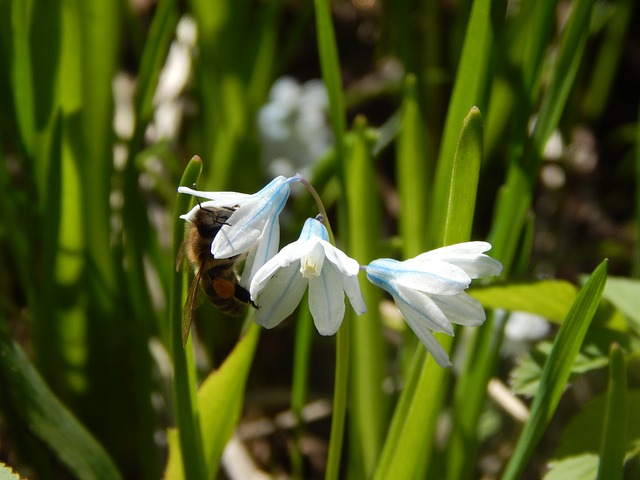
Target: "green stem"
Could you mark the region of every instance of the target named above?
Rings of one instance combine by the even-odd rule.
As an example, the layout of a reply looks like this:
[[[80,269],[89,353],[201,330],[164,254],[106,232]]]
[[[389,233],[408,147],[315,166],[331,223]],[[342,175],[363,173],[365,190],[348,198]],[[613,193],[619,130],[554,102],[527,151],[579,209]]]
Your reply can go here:
[[[185,274],[176,271],[172,276],[172,287],[170,293],[170,339],[174,373],[173,390],[175,406],[175,416],[178,430],[182,456],[184,476],[189,479],[203,479],[207,478],[196,398],[195,373],[195,367],[193,363],[192,347],[191,340],[187,344],[184,350],[182,346],[182,309],[184,302],[184,286]],[[174,248],[176,256],[182,245],[185,230],[183,221],[178,216],[187,211],[191,198],[185,195],[178,195],[175,206],[173,235],[174,241]],[[187,166],[180,183],[182,185],[193,185],[199,176],[202,168],[202,163],[199,157],[194,156]]]
[[[349,355],[350,329],[348,313],[346,315],[341,327],[337,333],[336,360],[332,423],[326,473],[325,479],[338,479],[343,440],[347,403]],[[332,245],[335,245],[335,240],[327,214],[320,196],[311,184],[299,175],[299,180],[307,189],[315,200]]]
[[[336,358],[336,367],[334,388],[333,411],[327,466],[325,476],[326,480],[338,478],[343,440],[347,403],[348,387],[349,354],[350,332],[349,317],[347,313],[337,335]],[[299,174],[298,179],[310,193],[316,202],[320,214],[323,218],[323,223],[326,227],[331,244],[335,246],[336,242],[327,215],[326,210],[319,195],[313,186]]]
[[[349,314],[347,314],[337,334],[336,359],[335,386],[333,402],[333,410],[327,466],[325,474],[325,480],[331,480],[338,479],[343,441],[347,403],[350,332]]]
[[[296,334],[294,356],[292,389],[291,400],[291,408],[297,420],[296,427],[294,431],[294,446],[291,459],[292,465],[292,478],[299,480],[304,478],[303,460],[300,445],[300,440],[303,430],[302,410],[307,398],[309,365],[311,350],[313,321],[309,309],[302,309],[296,323]]]
[[[319,195],[315,189],[306,179],[299,175],[297,175],[298,181],[303,184],[310,193],[314,199],[316,203],[319,212],[322,217],[322,222],[327,230],[330,241],[331,244],[335,246],[336,244],[335,240],[327,214],[326,210],[321,199]]]

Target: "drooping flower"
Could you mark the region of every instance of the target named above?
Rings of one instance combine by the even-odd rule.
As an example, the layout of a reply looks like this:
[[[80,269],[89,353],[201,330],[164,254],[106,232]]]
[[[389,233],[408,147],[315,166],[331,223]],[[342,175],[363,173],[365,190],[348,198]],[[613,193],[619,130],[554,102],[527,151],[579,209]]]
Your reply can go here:
[[[194,207],[191,211],[180,217],[191,222],[195,216],[197,209],[211,207],[230,207],[235,209],[216,235],[211,247],[211,252],[215,258],[229,258],[245,252],[250,252],[242,279],[251,278],[256,271],[277,252],[279,244],[279,225],[278,218],[290,194],[289,183],[300,180],[298,176],[287,178],[280,176],[273,180],[261,190],[251,195],[234,192],[211,192],[197,191],[187,187],[180,187],[177,191],[210,200]]]
[[[327,229],[316,219],[307,219],[298,240],[284,247],[256,273],[251,282],[250,288],[251,298],[260,307],[256,313],[256,322],[266,328],[273,328],[292,313],[300,302],[307,286],[309,290],[309,307],[317,329],[321,335],[332,335],[338,330],[344,317],[345,309],[344,295],[348,297],[352,306],[358,315],[364,313],[366,308],[358,282],[359,263],[329,243]]]
[[[365,268],[369,281],[391,294],[397,306],[408,324],[440,366],[446,367],[451,365],[447,353],[433,336],[433,331],[454,335],[452,323],[470,326],[481,325],[485,319],[485,313],[479,302],[465,292],[474,278],[499,275],[502,270],[500,262],[482,253],[491,249],[491,245],[485,242],[467,242],[437,249],[402,262],[390,259],[379,259],[372,262]]]

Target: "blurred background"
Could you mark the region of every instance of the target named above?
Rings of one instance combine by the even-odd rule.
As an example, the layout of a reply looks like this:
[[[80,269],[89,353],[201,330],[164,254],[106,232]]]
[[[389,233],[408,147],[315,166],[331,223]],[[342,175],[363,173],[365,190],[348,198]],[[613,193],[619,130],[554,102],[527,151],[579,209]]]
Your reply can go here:
[[[124,478],[161,478],[167,459],[166,429],[174,424],[168,309],[170,279],[176,264],[172,233],[176,189],[189,158],[198,154],[204,162],[197,189],[254,193],[275,176],[302,173],[321,194],[335,225],[340,225],[339,205],[346,194],[330,121],[330,96],[323,80],[313,1],[307,0],[117,0],[0,0],[0,354],[0,460],[27,478],[89,478],[48,420],[68,417],[77,442],[89,437]],[[475,90],[463,113],[478,105],[484,122],[484,149],[472,237],[479,240],[500,236],[498,198],[521,157],[528,178],[524,216],[513,226],[516,243],[497,252],[511,282],[556,278],[575,284],[607,257],[610,275],[631,278],[639,275],[638,214],[640,71],[640,10],[633,0],[567,1],[500,0],[487,3],[489,28],[478,38],[488,54],[468,78]],[[446,126],[461,63],[474,3],[470,0],[339,0],[330,2],[343,90],[348,144],[355,119],[363,121],[373,175],[371,214],[379,224],[377,256],[409,257],[437,245],[424,222],[417,249],[406,245],[402,214],[428,218],[437,202],[430,200],[442,155]],[[313,336],[308,378],[309,417],[303,432],[285,418],[290,405],[296,322],[291,319],[273,331],[262,332],[247,384],[239,433],[257,469],[282,477],[292,475],[291,449],[300,448],[304,478],[322,478],[329,435],[335,339]],[[218,367],[236,344],[243,322],[226,318],[206,302],[196,311],[196,361],[201,379]],[[549,428],[527,478],[539,478],[570,418],[606,386],[602,350],[560,406],[564,416]],[[558,322],[510,316],[492,375],[507,384],[517,365],[541,341],[552,337]],[[491,406],[467,478],[497,478],[519,421]],[[380,359],[386,412],[402,386],[403,336],[385,299],[368,299],[369,311],[382,306],[380,334],[385,347]],[[399,172],[400,141],[407,130],[405,112],[410,101],[417,107],[415,150],[423,166],[416,172],[425,200],[406,201]],[[317,213],[309,196],[295,185],[282,218],[282,245],[296,239],[304,219]],[[577,4],[588,4],[588,20],[579,41],[566,47],[563,37]],[[621,334],[627,348],[636,353],[638,322]],[[564,65],[562,48],[576,48],[575,62]],[[534,135],[539,117],[547,134]],[[347,235],[335,226],[339,244]],[[635,282],[626,299],[640,292]],[[547,116],[548,101],[558,108]],[[557,87],[557,76],[571,79]]]

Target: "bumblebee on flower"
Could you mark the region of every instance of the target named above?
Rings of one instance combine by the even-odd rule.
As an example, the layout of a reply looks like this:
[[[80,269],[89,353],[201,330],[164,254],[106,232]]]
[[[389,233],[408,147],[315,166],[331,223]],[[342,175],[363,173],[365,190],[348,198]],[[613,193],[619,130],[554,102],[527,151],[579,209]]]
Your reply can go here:
[[[320,211],[324,210],[315,191],[299,174],[289,178],[279,176],[257,193],[250,195],[233,192],[201,192],[184,187],[179,187],[179,192],[209,199],[181,217],[192,222],[199,208],[231,208],[229,216],[217,228],[211,246],[211,257],[218,259],[232,258],[245,254],[247,258],[244,269],[238,280],[243,289],[248,289],[251,303],[259,307],[255,318],[257,323],[266,328],[273,328],[294,312],[308,287],[308,305],[318,332],[323,335],[333,335],[338,331],[345,315],[345,295],[358,316],[367,311],[358,280],[358,273],[363,269],[369,281],[390,294],[407,323],[440,366],[449,367],[451,363],[446,352],[433,336],[434,331],[453,335],[453,324],[479,326],[485,321],[485,313],[480,303],[465,292],[473,279],[499,275],[502,270],[501,263],[484,253],[492,248],[487,242],[467,242],[437,249],[408,260],[378,259],[363,267],[329,241],[329,233],[319,219],[307,219],[297,240],[279,250],[279,216],[289,196],[291,182],[299,182],[306,186],[317,200]]]

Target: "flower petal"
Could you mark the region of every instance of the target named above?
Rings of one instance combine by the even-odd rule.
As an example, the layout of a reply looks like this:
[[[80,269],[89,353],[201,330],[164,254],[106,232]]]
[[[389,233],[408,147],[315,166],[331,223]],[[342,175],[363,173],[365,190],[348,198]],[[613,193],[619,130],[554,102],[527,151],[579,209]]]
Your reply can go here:
[[[276,255],[279,244],[280,231],[279,224],[276,218],[270,218],[265,226],[262,236],[258,239],[257,244],[250,250],[240,282],[241,285],[248,285],[258,270],[272,258]]]
[[[401,263],[396,275],[396,282],[400,285],[423,292],[432,294],[449,295],[454,295],[469,287],[472,279],[460,268],[450,263],[435,259],[422,262],[410,260]]]
[[[312,218],[308,218],[305,223],[300,233],[299,240],[306,240],[317,237],[322,240],[327,241],[329,237],[326,228],[322,223],[317,220]]]
[[[250,286],[251,297],[255,300],[257,296],[267,283],[271,277],[278,269],[288,267],[291,263],[295,262],[299,269],[300,252],[310,250],[316,242],[302,241],[299,240],[284,247],[272,258],[256,272],[251,281]]]
[[[196,215],[198,210],[202,209],[213,208],[221,208],[222,206],[218,202],[212,201],[207,201],[196,205],[188,212],[186,214],[180,215],[180,218],[190,223],[194,221]],[[224,207],[230,207],[230,205],[224,205]]]
[[[373,261],[368,265],[365,268],[367,279],[373,284],[393,295],[399,294],[396,284],[394,280],[398,266],[401,262],[391,259],[378,259]]]
[[[293,263],[288,266],[283,268],[279,268],[270,278],[268,282],[260,292],[255,300],[259,307],[256,313],[255,322],[266,328],[272,328],[280,323],[293,312],[301,300],[308,283],[299,273],[299,265]]]
[[[321,276],[309,278],[309,306],[316,328],[321,335],[331,335],[335,334],[342,322],[345,312],[344,295],[339,275],[332,266],[327,265],[323,268]]]
[[[270,219],[275,220],[270,224],[273,229],[276,218],[283,209],[290,192],[288,179],[280,175],[273,180],[260,191],[250,197],[251,199],[241,204],[227,220],[228,225],[224,225],[217,234],[212,244],[212,254],[217,258],[228,258],[248,250],[255,244],[262,235],[265,227]]]
[[[207,202],[210,206],[223,207],[223,206],[230,207],[237,205],[241,205],[249,199],[250,199],[252,195],[243,193],[233,192],[211,192],[195,190],[185,186],[181,186],[177,188],[179,193],[188,194],[197,197],[211,199],[211,203]]]
[[[448,246],[427,252],[415,257],[416,261],[424,261],[438,259],[455,265],[462,269],[472,278],[478,278],[490,276],[498,276],[502,271],[502,266],[500,262],[482,253],[491,249],[491,245],[486,242],[475,241],[477,242],[467,242]]]
[[[439,366],[444,367],[449,367],[452,365],[450,361],[447,353],[435,338],[431,330],[427,327],[425,323],[421,322],[419,318],[413,315],[407,315],[404,308],[401,307],[402,301],[396,304],[403,314],[407,323],[422,343],[427,349]]]
[[[352,307],[358,316],[368,311],[367,309],[359,283],[358,276],[340,275],[340,276],[342,287],[348,297]]]
[[[479,301],[465,292],[462,292],[456,295],[450,296],[433,295],[432,298],[450,322],[461,325],[468,326],[478,326],[483,324],[486,318],[484,310]]]
[[[415,322],[420,322],[433,331],[445,333],[452,336],[454,334],[452,324],[436,302],[427,294],[410,289],[400,288],[400,296],[394,296],[396,303],[405,317],[412,316]]]
[[[393,294],[391,289],[395,289],[399,286],[409,289],[413,289],[432,294],[451,295],[457,294],[469,286],[471,279],[463,270],[455,266],[439,260],[433,260],[422,262],[411,260],[400,262],[390,259],[376,259],[366,267],[367,277],[371,282]]]
[[[358,262],[325,240],[320,240],[320,244],[324,247],[324,252],[327,259],[337,267],[342,274],[352,276],[357,275],[360,269],[360,266]]]

